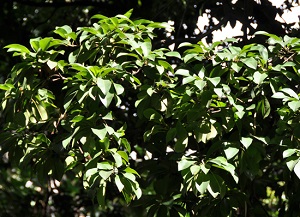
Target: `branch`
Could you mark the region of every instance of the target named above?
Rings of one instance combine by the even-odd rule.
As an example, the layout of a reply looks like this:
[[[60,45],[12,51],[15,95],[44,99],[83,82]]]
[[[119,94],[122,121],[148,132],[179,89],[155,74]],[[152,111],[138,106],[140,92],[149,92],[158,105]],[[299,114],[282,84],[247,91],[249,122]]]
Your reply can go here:
[[[111,4],[103,2],[104,1],[87,1],[89,0],[83,1],[77,1],[65,2],[67,1],[60,2],[62,1],[56,2],[38,2],[31,0],[14,0],[14,3],[18,3],[18,4],[30,6],[35,7],[53,7],[57,8],[61,7],[80,6],[98,6],[104,7],[111,6]]]
[[[189,4],[188,0],[185,4],[184,12],[183,12],[179,26],[177,34],[177,38],[180,34],[180,32],[182,28],[184,19],[186,14],[187,9],[187,5]]]
[[[216,30],[220,29],[222,26],[228,22],[228,19],[222,19],[219,23],[208,30],[204,33],[201,34],[196,37],[192,38],[178,38],[171,40],[173,39],[167,40],[161,40],[153,44],[155,48],[157,45],[163,44],[164,46],[168,46],[174,43],[177,47],[180,43],[185,42],[196,43],[200,41],[202,39],[206,37]]]

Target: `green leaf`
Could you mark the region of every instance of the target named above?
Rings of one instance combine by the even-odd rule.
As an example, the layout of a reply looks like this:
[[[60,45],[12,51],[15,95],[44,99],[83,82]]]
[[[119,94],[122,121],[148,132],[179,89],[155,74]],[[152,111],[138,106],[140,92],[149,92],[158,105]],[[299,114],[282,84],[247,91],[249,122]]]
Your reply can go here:
[[[39,42],[40,38],[33,38],[35,39],[30,39],[30,44],[33,50],[37,52],[39,48]]]
[[[188,77],[183,78],[182,83],[183,85],[191,82],[195,80],[196,78],[192,76]]]
[[[195,45],[189,42],[183,42],[177,47],[179,48],[187,46],[188,47],[194,47]]]
[[[71,142],[75,134],[79,131],[80,127],[78,127],[73,131],[72,135],[71,135],[62,141],[62,144],[65,149]]]
[[[265,137],[251,136],[254,138],[262,142],[267,145],[269,144],[270,140],[271,139],[267,136]]]
[[[97,190],[97,201],[99,205],[101,208],[105,208],[105,196],[106,184],[100,184],[99,188]]]
[[[210,132],[208,133],[203,133],[202,136],[201,141],[205,143],[210,140],[214,138],[218,135],[218,133],[216,129],[213,124],[210,124]]]
[[[219,195],[223,198],[226,192],[226,188],[224,184],[224,182],[221,177],[215,174],[211,173],[210,176],[210,181],[207,187],[207,189],[211,195],[215,198]]]
[[[115,183],[120,193],[121,191],[122,193],[122,191],[124,188],[124,186],[121,181],[119,175],[116,175],[115,178]]]
[[[78,115],[74,117],[71,121],[71,122],[76,123],[82,121],[84,118],[84,116],[80,115]]]
[[[252,57],[248,57],[250,58],[247,58],[241,61],[244,63],[244,64],[250,68],[255,69],[257,69],[257,61]]]
[[[53,32],[59,35],[63,38],[67,39],[70,33],[72,33],[72,30],[70,26],[66,25],[60,27],[56,27],[56,28]],[[73,38],[71,39],[75,40],[76,38],[75,39]]]
[[[294,169],[293,169],[299,180],[300,178],[300,161],[298,161],[294,167]]]
[[[173,128],[169,129],[166,135],[166,143],[168,143],[173,140],[174,140],[175,137],[177,132],[176,128]]]
[[[282,38],[279,37],[273,34],[271,34],[265,31],[258,31],[254,34],[257,35],[264,35],[269,37],[277,41],[282,41]]]
[[[218,166],[218,167],[227,171],[231,174],[236,183],[238,183],[239,178],[237,176],[235,172],[235,167],[231,164],[227,162],[226,158],[225,158],[221,156],[217,157],[213,159],[210,159],[208,162],[212,163]]]
[[[152,205],[149,209],[147,213],[147,217],[151,217],[156,216],[156,213],[159,208],[159,204],[156,204]]]
[[[92,169],[88,169],[85,174],[86,177],[90,177],[98,172],[98,169],[96,168],[90,168]]]
[[[190,168],[191,174],[194,175],[198,174],[201,169],[200,165],[192,165]]]
[[[58,63],[54,61],[48,60],[47,63],[48,67],[52,70],[56,67]]]
[[[176,125],[177,136],[177,140],[174,147],[176,152],[180,152],[179,153],[184,151],[188,144],[188,135],[187,131],[183,125],[179,120]]]
[[[249,137],[242,137],[241,140],[241,142],[246,149],[252,144],[253,139]]]
[[[193,60],[198,58],[198,53],[193,53],[185,55],[183,59],[184,61],[184,63],[188,63],[191,59],[193,62]]]
[[[114,167],[113,166],[111,162],[105,161],[103,162],[97,163],[97,168],[100,170],[113,170]]]
[[[100,100],[107,109],[111,103],[113,98],[114,98],[115,95],[112,93],[108,92],[104,98],[103,98],[99,95]]]
[[[124,87],[123,86],[119,84],[113,83],[115,90],[117,95],[120,95],[124,93]]]
[[[207,80],[211,82],[214,86],[216,86],[220,83],[221,79],[220,77],[210,78],[207,77]]]
[[[202,194],[204,194],[205,193],[210,182],[210,178],[209,175],[207,175],[202,173],[198,175],[195,185],[196,189]]]
[[[99,78],[97,78],[97,85],[100,89],[104,95],[108,95],[107,94],[109,91],[111,87],[112,83],[110,80]]]
[[[16,52],[25,53],[29,54],[30,52],[25,46],[18,44],[11,44],[4,47],[6,49],[8,48],[7,52]]]
[[[124,172],[129,173],[131,173],[137,175],[139,178],[140,176],[137,171],[129,167],[128,167],[124,169]]]
[[[131,173],[123,173],[123,176],[127,179],[128,179],[133,182],[135,182],[136,177]]]
[[[242,69],[243,65],[243,64],[239,62],[235,63],[237,62],[232,62],[231,65],[232,69],[236,72],[238,72]]]
[[[10,90],[15,87],[14,86],[14,85],[7,83],[5,84],[0,84],[0,89],[3,90],[8,91],[6,90]]]
[[[300,109],[300,101],[290,101],[292,102],[288,102],[288,106],[295,112],[298,111],[299,107]]]
[[[101,35],[100,31],[94,28],[90,27],[84,27],[80,29],[83,31],[94,35],[101,36]]]
[[[182,159],[182,160],[178,162],[178,171],[181,171],[185,169],[190,167],[196,163],[196,161],[184,159]]]
[[[117,168],[118,166],[118,168],[122,166],[123,164],[121,155],[117,152],[115,153],[113,153],[113,157],[115,161],[116,165]]]
[[[175,75],[190,76],[191,76],[189,70],[183,69],[178,69],[175,73]]]
[[[141,46],[143,53],[144,56],[146,57],[150,54],[152,47],[151,41],[146,41],[142,43]]]
[[[284,93],[280,92],[277,92],[273,94],[272,97],[273,98],[281,99],[288,98]]]
[[[124,151],[117,151],[117,152],[122,158],[123,159],[124,159],[128,164],[129,160],[127,153]]]
[[[91,128],[92,132],[101,140],[102,140],[106,137],[107,133],[107,129],[104,127],[103,129],[99,129]]]
[[[44,38],[39,41],[39,46],[43,52],[44,51],[45,51],[49,48],[50,44],[50,42],[54,39],[50,37],[46,37],[48,38]]]
[[[268,60],[268,49],[262,45],[258,44],[259,45],[253,46],[252,45],[251,50],[258,50],[260,54],[262,57],[262,58],[265,62],[265,64]]]
[[[163,68],[171,72],[173,72],[174,71],[171,65],[166,61],[162,60],[158,60],[158,65],[165,67]]]
[[[171,57],[175,57],[179,59],[181,59],[181,56],[179,52],[175,51],[173,51],[165,53],[166,56]]]
[[[157,111],[152,108],[149,108],[145,110],[144,111],[143,113],[146,118],[150,120],[160,120],[162,117]]]
[[[48,114],[46,109],[44,108],[46,107],[44,107],[40,104],[36,106],[37,109],[42,121],[44,121],[48,119]]]
[[[173,27],[171,25],[166,22],[161,23],[155,22],[151,23],[146,27],[160,28],[167,29],[171,29],[172,31]]]
[[[109,17],[99,14],[95,14],[97,15],[94,15],[90,18],[92,19],[96,19],[103,20],[108,18]]]
[[[204,174],[208,174],[208,173],[210,170],[210,165],[209,165],[202,163],[200,166],[202,171]]]
[[[291,156],[297,152],[299,150],[297,149],[288,149],[284,151],[283,154],[283,158],[287,158]]]
[[[222,98],[224,96],[223,91],[223,89],[221,88],[214,88],[214,92],[218,95],[219,98]]]
[[[121,142],[125,149],[130,153],[131,153],[131,148],[130,144],[126,138],[121,138]]]
[[[195,85],[200,91],[203,90],[203,89],[206,85],[206,81],[200,80],[196,80],[194,83]]]
[[[133,10],[134,9],[131,9],[125,13],[124,16],[127,16],[125,17],[130,18],[132,14]]]
[[[282,88],[281,91],[298,100],[299,100],[299,97],[297,93],[294,93],[296,92],[289,88]]]
[[[109,171],[101,170],[100,172],[99,170],[99,175],[100,175],[102,179],[106,180],[112,175],[114,171],[113,170]]]
[[[295,166],[299,161],[299,158],[296,156],[291,156],[287,158],[286,163],[286,164],[290,171],[294,171],[293,170]]]
[[[268,77],[266,73],[262,73],[262,75],[260,72],[256,71],[253,76],[253,81],[257,84],[261,84],[265,79],[266,78]]]
[[[271,111],[271,106],[267,98],[267,97],[264,96],[264,98],[262,102],[262,114],[264,119],[268,117]]]
[[[231,159],[232,158],[238,154],[239,150],[238,148],[233,147],[229,147],[224,150],[227,160]]]

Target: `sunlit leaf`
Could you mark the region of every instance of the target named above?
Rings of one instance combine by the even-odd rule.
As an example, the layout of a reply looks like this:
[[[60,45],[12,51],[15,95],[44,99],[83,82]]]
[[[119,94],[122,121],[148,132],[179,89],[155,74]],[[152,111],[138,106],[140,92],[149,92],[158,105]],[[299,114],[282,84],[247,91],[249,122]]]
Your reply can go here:
[[[257,69],[257,61],[252,57],[248,57],[250,58],[245,58],[243,61],[244,64],[248,66],[248,67],[253,69]]]
[[[214,78],[207,78],[207,80],[208,80],[215,86],[216,86],[220,83],[221,79],[220,77],[216,77]]]
[[[294,169],[293,169],[298,178],[300,179],[300,161],[298,161],[294,167]]]
[[[104,95],[108,95],[107,94],[109,91],[111,87],[112,83],[110,80],[99,78],[97,78],[97,85],[101,90]]]
[[[298,111],[298,110],[300,107],[300,101],[292,101],[288,103],[288,105],[294,112]]]
[[[283,154],[283,158],[286,158],[291,156],[299,150],[296,149],[288,149],[284,151]]]
[[[266,73],[261,73],[257,71],[256,71],[253,76],[253,81],[257,84],[261,84],[265,79],[266,78],[268,77]]]
[[[232,158],[238,154],[239,150],[238,148],[233,147],[229,147],[224,150],[226,157],[228,160]]]
[[[124,185],[122,183],[118,175],[116,175],[115,178],[115,183],[120,193],[124,188]]]
[[[107,134],[107,129],[106,128],[100,129],[91,128],[92,132],[100,139],[101,139],[101,140],[105,138]]]
[[[185,169],[191,166],[197,162],[192,160],[186,160],[184,159],[178,162],[178,171],[180,171]]]
[[[18,44],[11,44],[4,47],[4,48],[8,49],[7,52],[16,52],[25,53],[29,54],[30,52],[25,46]]]
[[[241,142],[246,149],[252,144],[253,139],[249,137],[242,137],[241,140]]]

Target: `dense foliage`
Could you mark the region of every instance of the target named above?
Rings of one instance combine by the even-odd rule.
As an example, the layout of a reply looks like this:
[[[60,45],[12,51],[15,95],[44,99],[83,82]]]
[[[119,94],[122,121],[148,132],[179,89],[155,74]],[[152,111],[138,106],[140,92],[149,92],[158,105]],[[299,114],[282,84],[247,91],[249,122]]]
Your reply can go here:
[[[90,25],[90,17],[95,14],[99,13],[109,17],[118,14],[123,14],[130,9],[134,7],[133,19],[142,18],[160,22],[166,22],[170,21],[174,22],[174,27],[175,31],[171,33],[171,37],[167,37],[164,31],[157,32],[158,36],[155,40],[155,45],[164,46],[168,45],[174,42],[178,44],[183,41],[188,41],[194,43],[205,37],[209,43],[213,38],[213,33],[229,24],[234,27],[240,22],[242,25],[243,36],[239,36],[240,41],[243,45],[248,43],[249,36],[253,35],[255,31],[263,30],[281,36],[286,35],[299,37],[299,32],[295,23],[286,23],[281,17],[285,12],[293,9],[299,5],[299,1],[293,0],[283,0],[281,6],[276,8],[269,0],[170,0],[163,1],[157,0],[76,0],[2,0],[0,3],[0,26],[2,30],[0,37],[0,47],[4,47],[8,44],[17,43],[29,46],[28,42],[31,38],[48,36],[48,32],[58,26],[69,25],[72,29],[76,29],[77,27]],[[0,81],[6,75],[8,70],[14,63],[4,50],[0,50]],[[207,23],[203,24],[203,21],[199,24],[205,26],[200,28],[197,24],[199,16],[207,17]],[[256,42],[260,41],[258,37],[254,37]]]
[[[164,28],[169,32],[173,29],[166,23],[158,23],[142,19],[131,21],[131,11],[111,18],[99,14],[92,17],[93,25],[89,27],[80,27],[75,31],[67,25],[55,28],[51,37],[30,39],[31,49],[19,44],[12,44],[5,47],[22,61],[13,67],[8,79],[0,85],[1,107],[1,152],[3,156],[0,190],[13,199],[3,199],[1,214],[17,216],[25,210],[30,215],[48,215],[53,212],[58,216],[86,214],[108,216],[298,216],[300,212],[298,187],[300,183],[299,142],[300,129],[299,120],[300,39],[286,36],[282,38],[265,32],[256,33],[266,37],[268,45],[252,44],[241,47],[235,46],[236,39],[230,39],[207,46],[200,42],[196,44],[182,43],[176,52],[166,48],[153,49],[154,30]],[[24,202],[19,209],[14,207],[14,200]],[[20,167],[13,170],[5,170],[11,165]],[[13,193],[23,191],[20,195]],[[13,183],[9,188],[8,182]]]

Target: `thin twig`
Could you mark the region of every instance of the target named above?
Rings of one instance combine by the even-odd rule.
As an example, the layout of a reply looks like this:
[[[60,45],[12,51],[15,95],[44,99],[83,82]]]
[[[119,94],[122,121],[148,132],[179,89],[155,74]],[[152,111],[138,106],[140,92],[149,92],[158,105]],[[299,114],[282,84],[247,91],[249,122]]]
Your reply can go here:
[[[207,32],[201,34],[196,37],[192,38],[185,38],[167,39],[161,40],[155,43],[154,42],[154,46],[161,44],[164,44],[166,46],[170,45],[174,43],[177,45],[178,45],[183,42],[197,43],[198,42],[202,39],[206,37],[212,33],[214,31],[220,29],[223,25],[227,23],[229,21],[226,19],[222,19],[218,24],[214,26],[210,29],[206,31]]]
[[[187,6],[189,2],[188,0],[185,5],[185,6],[181,19],[178,30],[177,31],[177,37],[175,38],[178,38],[180,34],[182,27],[185,16],[187,10]]]
[[[294,55],[295,57],[296,53],[293,53],[293,54],[286,59],[285,59],[283,63],[285,63],[289,61],[289,60],[293,58]]]

